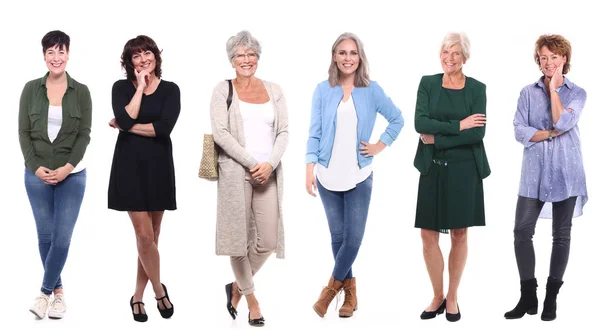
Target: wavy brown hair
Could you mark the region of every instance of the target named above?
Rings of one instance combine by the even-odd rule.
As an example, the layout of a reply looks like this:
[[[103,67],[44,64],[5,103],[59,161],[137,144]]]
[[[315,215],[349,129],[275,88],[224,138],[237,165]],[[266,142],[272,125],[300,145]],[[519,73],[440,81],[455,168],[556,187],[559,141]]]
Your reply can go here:
[[[545,45],[548,49],[548,50],[555,54],[566,57],[565,65],[564,63],[563,68],[563,74],[567,74],[570,70],[571,50],[571,45],[569,41],[561,35],[553,34],[546,34],[539,37],[535,44],[534,57],[535,62],[541,70],[540,57],[539,53]]]

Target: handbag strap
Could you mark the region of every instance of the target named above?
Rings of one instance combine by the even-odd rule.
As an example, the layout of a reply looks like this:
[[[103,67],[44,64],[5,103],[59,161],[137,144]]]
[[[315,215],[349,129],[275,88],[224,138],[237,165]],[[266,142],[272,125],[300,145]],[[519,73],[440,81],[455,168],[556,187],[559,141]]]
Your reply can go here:
[[[232,101],[233,90],[232,81],[229,79],[228,78],[229,90],[227,100],[227,110],[228,112],[231,105]]]

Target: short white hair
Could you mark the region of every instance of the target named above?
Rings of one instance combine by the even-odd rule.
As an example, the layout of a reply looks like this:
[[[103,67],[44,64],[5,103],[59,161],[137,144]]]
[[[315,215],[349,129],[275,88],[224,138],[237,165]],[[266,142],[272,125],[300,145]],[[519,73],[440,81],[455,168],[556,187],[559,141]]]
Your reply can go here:
[[[444,38],[441,45],[440,51],[440,55],[444,50],[452,47],[456,45],[460,45],[465,61],[470,58],[470,42],[468,36],[463,32],[449,32]]]
[[[249,31],[243,30],[236,34],[236,35],[229,38],[226,44],[226,51],[229,59],[231,63],[233,63],[233,59],[236,54],[237,48],[241,46],[245,48],[245,50],[251,49],[257,54],[257,58],[260,59],[260,57],[262,50],[261,46],[257,39],[252,36]]]

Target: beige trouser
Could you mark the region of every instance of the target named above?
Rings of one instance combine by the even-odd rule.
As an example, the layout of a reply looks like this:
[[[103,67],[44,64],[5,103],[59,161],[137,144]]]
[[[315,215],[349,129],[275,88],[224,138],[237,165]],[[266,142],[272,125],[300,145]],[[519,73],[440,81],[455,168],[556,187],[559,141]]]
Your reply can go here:
[[[271,175],[266,184],[262,185],[257,184],[251,185],[253,181],[249,172],[246,172],[245,183],[244,182],[247,220],[247,225],[248,231],[253,230],[253,235],[249,235],[247,255],[231,257],[231,264],[240,292],[244,295],[248,295],[254,293],[254,288],[253,277],[258,271],[272,253],[276,250],[277,244],[279,211],[278,206],[278,197],[276,181],[274,171]],[[255,236],[252,241],[249,236]],[[254,226],[252,226],[252,221],[254,221]]]

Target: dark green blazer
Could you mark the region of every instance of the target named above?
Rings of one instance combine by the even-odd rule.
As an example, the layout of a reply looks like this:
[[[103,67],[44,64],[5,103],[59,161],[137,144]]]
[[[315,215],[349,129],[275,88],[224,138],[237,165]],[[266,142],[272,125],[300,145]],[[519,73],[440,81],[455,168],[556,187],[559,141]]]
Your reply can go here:
[[[436,149],[446,149],[464,145],[470,145],[473,151],[473,155],[476,162],[478,173],[481,179],[486,178],[491,172],[486,155],[483,140],[485,133],[485,126],[460,131],[460,120],[438,121],[430,117],[430,111],[437,106],[442,86],[442,74],[422,77],[418,90],[415,114],[415,129],[419,134],[435,134],[435,143],[427,146],[420,140],[414,161],[414,165],[424,176],[428,173]],[[466,77],[465,88],[465,102],[469,116],[476,113],[486,114],[486,85],[470,77]]]
[[[67,74],[68,86],[62,100],[62,107],[63,121],[58,134],[54,141],[50,142],[48,135],[48,114],[49,102],[47,94],[46,81],[48,76],[48,72],[44,77],[33,80],[26,84],[21,95],[19,111],[19,140],[26,167],[34,173],[41,165],[52,170],[70,163],[74,168],[80,162],[90,141],[90,136],[92,117],[92,104],[89,90],[86,86],[77,82]]]

